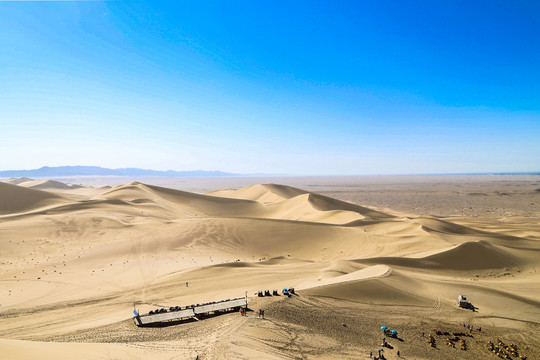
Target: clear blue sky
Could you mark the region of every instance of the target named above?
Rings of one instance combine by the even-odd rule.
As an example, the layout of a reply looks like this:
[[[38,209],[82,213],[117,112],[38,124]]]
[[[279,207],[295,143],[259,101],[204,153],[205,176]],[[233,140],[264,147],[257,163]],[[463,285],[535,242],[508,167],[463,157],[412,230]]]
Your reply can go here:
[[[0,169],[26,169],[44,166],[77,165],[186,170],[200,169],[247,173],[332,174],[385,174],[540,171],[540,3],[535,1],[264,1],[193,1],[37,2],[0,1]]]

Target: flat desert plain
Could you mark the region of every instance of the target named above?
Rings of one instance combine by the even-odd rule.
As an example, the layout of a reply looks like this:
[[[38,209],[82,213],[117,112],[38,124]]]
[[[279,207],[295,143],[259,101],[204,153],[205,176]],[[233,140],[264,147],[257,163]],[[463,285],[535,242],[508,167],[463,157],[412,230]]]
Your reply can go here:
[[[41,180],[22,178],[0,181],[0,355],[2,359],[261,359],[369,359],[370,353],[392,359],[417,359],[540,359],[540,198],[540,175],[484,176],[278,178],[151,179],[88,178]],[[162,327],[137,327],[132,319],[134,306],[142,315],[160,307],[181,306],[246,296],[250,306],[246,317],[234,312]],[[257,297],[257,291],[295,287],[296,296]],[[398,331],[397,338],[385,337],[389,347],[382,347],[382,325]],[[475,310],[458,308],[457,296],[465,294]],[[499,348],[499,356],[488,349],[489,341]],[[258,317],[258,310],[265,309],[265,319]]]

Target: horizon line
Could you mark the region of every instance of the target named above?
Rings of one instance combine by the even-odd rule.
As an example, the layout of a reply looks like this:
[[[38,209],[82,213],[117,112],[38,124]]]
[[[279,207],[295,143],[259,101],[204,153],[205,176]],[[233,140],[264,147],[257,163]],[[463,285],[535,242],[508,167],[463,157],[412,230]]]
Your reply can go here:
[[[384,176],[470,176],[493,175],[540,175],[540,170],[534,171],[505,171],[465,172],[415,173],[390,173],[386,174],[382,173],[356,174],[315,174],[311,173],[301,174],[279,173],[237,173],[220,170],[203,170],[199,169],[193,170],[175,170],[171,169],[165,170],[157,170],[153,169],[132,167],[114,168],[108,168],[95,165],[76,165],[48,166],[46,165],[39,168],[29,169],[12,169],[0,170],[0,173],[5,172],[27,172],[40,170],[46,168],[50,169],[72,167],[93,167],[108,170],[125,170],[130,169],[137,170],[161,172],[163,173],[167,172],[188,173],[192,172],[219,173],[225,174],[219,177],[266,177],[276,177],[280,176],[287,177],[339,177]],[[132,176],[155,177],[168,177],[165,175],[119,175],[84,174],[52,175],[48,176],[59,177],[79,177],[88,176],[111,177],[128,177]],[[211,175],[203,177],[213,177]],[[43,176],[34,176],[38,178]]]

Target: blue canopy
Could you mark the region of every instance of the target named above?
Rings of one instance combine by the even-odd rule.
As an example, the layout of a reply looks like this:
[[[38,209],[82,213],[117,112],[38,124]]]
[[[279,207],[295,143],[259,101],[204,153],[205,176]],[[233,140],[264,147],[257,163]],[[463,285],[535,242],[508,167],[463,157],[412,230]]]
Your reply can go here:
[[[397,334],[397,331],[395,330],[391,330],[391,333],[396,334]]]
[[[385,326],[381,326],[382,331],[383,330],[386,330],[388,328]]]

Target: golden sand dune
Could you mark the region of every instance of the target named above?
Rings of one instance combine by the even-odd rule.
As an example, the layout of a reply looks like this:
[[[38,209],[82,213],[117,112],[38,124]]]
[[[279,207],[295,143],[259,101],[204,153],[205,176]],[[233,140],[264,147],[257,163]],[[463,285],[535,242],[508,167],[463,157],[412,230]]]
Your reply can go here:
[[[272,184],[265,184],[263,185],[254,185],[236,190],[223,190],[210,193],[209,195],[237,199],[242,199],[256,201],[265,204],[271,204],[267,207],[272,210],[271,214],[283,219],[304,220],[308,221],[311,219],[317,222],[327,222],[328,219],[335,218],[340,223],[350,222],[361,219],[370,218],[379,219],[393,217],[389,215],[371,209],[324,196],[307,192],[303,190],[288,186]]]
[[[104,192],[101,196],[96,197],[96,199],[102,198],[107,199],[116,199],[135,204],[154,203],[168,209],[175,209],[185,217],[208,216],[216,216],[231,217],[255,215],[263,208],[256,201],[229,199],[192,193],[160,187],[142,184],[137,182],[133,182],[126,185],[117,186]]]
[[[536,269],[540,264],[540,238],[538,223],[532,218],[507,223],[483,219],[447,219],[409,214],[398,216],[283,185],[255,185],[237,190],[223,190],[204,195],[134,182],[110,188],[89,189],[49,184],[46,191],[24,187],[25,181],[0,184],[0,246],[2,270],[0,274],[0,347],[14,358],[30,359],[39,351],[49,352],[51,358],[62,358],[63,351],[79,352],[88,358],[116,357],[193,358],[200,353],[205,358],[335,358],[357,358],[359,353],[375,348],[382,322],[393,321],[407,339],[400,346],[414,358],[454,359],[456,355],[446,350],[431,354],[420,337],[422,326],[452,326],[465,321],[485,326],[498,336],[513,334],[511,340],[527,341],[529,353],[538,342],[521,332],[540,330],[540,294]],[[261,323],[252,314],[245,318],[232,314],[164,329],[138,329],[129,320],[134,302],[141,312],[171,305],[185,305],[241,296],[247,292],[252,308],[266,307],[273,322]],[[258,291],[295,287],[299,296],[267,299],[254,297]],[[466,293],[478,311],[459,309],[455,305],[458,294]],[[481,359],[484,353],[479,342],[468,358]],[[347,319],[350,335],[344,334],[340,319]],[[352,336],[366,340],[350,342]]]
[[[524,261],[507,250],[502,247],[497,246],[484,241],[469,241],[446,250],[444,250],[432,255],[421,258],[393,257],[391,258],[371,258],[366,261],[373,262],[383,262],[389,264],[415,268],[420,269],[428,269],[429,271],[448,270],[468,272],[473,271],[481,271],[491,269],[503,269],[509,267],[517,268],[521,267],[524,268],[529,267],[529,261]]]
[[[46,190],[48,189],[52,190],[71,189],[75,189],[82,188],[82,186],[74,184],[67,184],[62,182],[51,180],[31,180],[17,183],[17,185],[29,188],[36,189]]]
[[[53,180],[36,180],[25,177],[19,178],[12,178],[4,180],[2,182],[27,188],[38,190],[43,190],[51,192],[73,200],[85,200],[102,192],[102,190],[91,187],[85,187],[81,185],[71,184]]]
[[[236,190],[231,189],[221,190],[209,193],[210,195],[229,198],[244,199],[256,201],[267,204],[279,202],[283,200],[292,198],[307,193],[306,191],[292,187],[273,184],[256,184]]]
[[[63,203],[63,199],[62,196],[48,192],[20,187],[18,186],[0,182],[0,214],[8,214],[21,212]]]
[[[17,178],[9,178],[2,181],[3,182],[14,185],[18,185],[22,183],[34,181],[33,179],[26,177],[21,177]]]
[[[357,212],[344,210],[334,210],[318,208],[312,203],[312,194],[304,194],[278,202],[266,206],[269,211],[265,212],[265,217],[270,218],[321,223],[345,224],[357,220],[364,219],[364,216]]]

